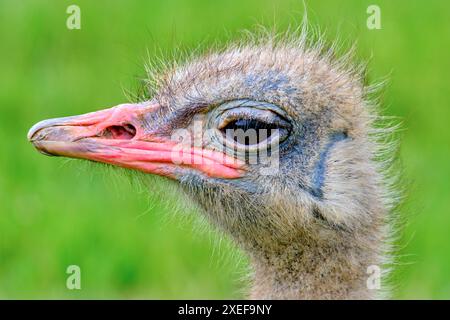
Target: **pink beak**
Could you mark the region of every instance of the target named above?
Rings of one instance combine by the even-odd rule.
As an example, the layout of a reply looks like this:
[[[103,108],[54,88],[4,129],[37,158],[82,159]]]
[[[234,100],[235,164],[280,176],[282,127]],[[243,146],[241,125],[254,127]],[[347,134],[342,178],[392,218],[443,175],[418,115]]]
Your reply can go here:
[[[112,108],[77,116],[45,120],[33,125],[28,134],[28,140],[42,153],[48,155],[85,159],[114,165],[169,177],[175,179],[186,170],[195,170],[211,177],[229,179],[237,178],[243,175],[243,163],[220,152],[192,146],[183,147],[181,154],[176,142],[166,138],[146,133],[144,125],[144,115],[154,112],[161,106],[155,103],[147,102],[139,104],[122,104]]]

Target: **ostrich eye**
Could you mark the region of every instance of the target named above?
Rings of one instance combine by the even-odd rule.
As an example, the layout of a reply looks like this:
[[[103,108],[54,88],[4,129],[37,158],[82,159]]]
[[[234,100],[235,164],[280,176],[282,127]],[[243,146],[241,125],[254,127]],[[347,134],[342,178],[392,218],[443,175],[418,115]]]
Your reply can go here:
[[[261,130],[268,130],[277,129],[278,127],[277,125],[270,123],[268,123],[254,119],[239,119],[232,121],[225,126],[224,129],[227,130],[231,129],[232,130],[236,130],[240,129],[244,131],[247,131],[248,129]]]
[[[233,120],[226,124],[221,130],[225,135],[227,139],[231,139],[238,143],[246,146],[253,145],[260,143],[272,137],[272,135],[278,134],[281,139],[279,140],[284,140],[288,133],[286,129],[275,123],[271,123],[255,119],[247,119],[241,118],[239,119]]]
[[[219,108],[220,115],[217,119],[217,123],[216,128],[221,132],[224,143],[233,145],[238,149],[245,149],[248,151],[265,148],[274,143],[279,143],[285,140],[289,135],[291,131],[291,125],[282,109],[274,105],[269,103],[244,100],[238,100],[223,104]]]

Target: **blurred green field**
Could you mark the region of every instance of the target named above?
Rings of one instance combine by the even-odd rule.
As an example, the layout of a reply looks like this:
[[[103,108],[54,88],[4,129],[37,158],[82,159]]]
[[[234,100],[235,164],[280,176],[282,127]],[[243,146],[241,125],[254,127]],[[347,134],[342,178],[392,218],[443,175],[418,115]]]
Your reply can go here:
[[[259,23],[267,25],[277,24],[282,31],[289,23],[299,23],[304,6],[299,0],[165,1],[90,1],[0,0],[0,7],[0,298],[238,298],[243,296],[239,290],[246,266],[245,260],[224,239],[219,246],[216,239],[184,217],[190,213],[174,214],[171,206],[164,203],[179,201],[176,194],[167,199],[149,195],[116,171],[58,158],[48,158],[38,154],[26,140],[27,129],[37,121],[47,118],[83,113],[126,101],[123,88],[133,90],[137,79],[144,75],[143,64],[148,49],[151,57],[156,47],[170,52],[171,48],[194,48],[201,43],[222,42],[239,35],[239,31]],[[390,82],[382,97],[386,114],[400,117],[403,121],[402,143],[400,155],[404,166],[409,199],[401,213],[407,229],[399,240],[401,263],[393,274],[396,286],[395,298],[450,299],[450,80],[450,2],[442,0],[416,1],[306,1],[311,22],[326,29],[331,40],[337,33],[345,40],[358,40],[358,57],[370,58],[371,80],[389,75]],[[66,290],[66,267],[72,264],[80,265],[82,272],[82,290]],[[371,4],[379,4],[382,14],[382,30],[367,30],[366,25],[366,7]],[[68,30],[66,8],[74,3],[81,7],[81,30]]]

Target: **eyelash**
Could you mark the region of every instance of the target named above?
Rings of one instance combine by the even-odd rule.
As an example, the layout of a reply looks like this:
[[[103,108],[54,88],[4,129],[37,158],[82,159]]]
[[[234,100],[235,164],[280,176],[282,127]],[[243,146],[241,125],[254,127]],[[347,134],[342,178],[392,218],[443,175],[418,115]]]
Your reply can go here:
[[[233,140],[238,143],[247,147],[253,145],[257,145],[267,140],[272,140],[274,134],[277,133],[279,137],[280,141],[284,141],[289,134],[290,130],[284,126],[255,119],[237,118],[237,119],[230,121],[225,125],[220,128],[221,131],[225,138]],[[274,130],[279,130],[275,132]]]
[[[259,119],[252,119],[238,118],[240,119],[233,120],[227,123],[222,129],[223,130],[227,130],[232,129],[234,130],[241,129],[245,131],[252,129],[259,130],[264,129],[268,130],[279,129],[279,127],[275,124],[270,123],[258,120]]]

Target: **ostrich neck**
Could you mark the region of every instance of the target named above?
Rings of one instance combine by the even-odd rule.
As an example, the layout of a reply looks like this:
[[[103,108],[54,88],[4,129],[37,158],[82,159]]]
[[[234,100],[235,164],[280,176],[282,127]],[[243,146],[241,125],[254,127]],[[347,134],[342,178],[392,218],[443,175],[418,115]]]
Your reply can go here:
[[[370,290],[367,286],[368,277],[367,268],[371,265],[377,265],[379,260],[377,254],[371,254],[369,250],[353,245],[348,245],[343,241],[339,245],[339,240],[330,244],[322,244],[312,241],[305,242],[300,240],[287,244],[268,249],[252,250],[251,259],[254,270],[253,284],[250,296],[253,299],[370,299],[375,298],[376,290]]]

